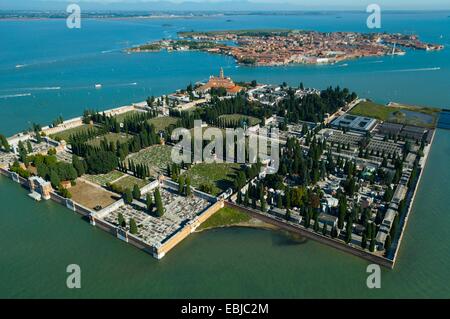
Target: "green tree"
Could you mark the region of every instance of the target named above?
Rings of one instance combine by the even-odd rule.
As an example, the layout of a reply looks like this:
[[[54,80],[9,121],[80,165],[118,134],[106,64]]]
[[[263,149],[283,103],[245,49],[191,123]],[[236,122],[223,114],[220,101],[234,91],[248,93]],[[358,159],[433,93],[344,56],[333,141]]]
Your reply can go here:
[[[187,176],[185,181],[186,189],[185,191],[186,195],[187,196],[191,196],[192,192],[191,185],[191,180],[190,176]]]
[[[385,242],[384,247],[386,251],[386,252],[390,249],[392,242],[391,244],[391,239],[390,235],[387,235]]]
[[[58,188],[59,192],[60,193],[62,197],[70,199],[72,196],[72,195],[69,191],[69,190],[65,188],[60,184]]]
[[[10,150],[10,146],[5,136],[1,134],[0,135],[0,147],[4,147],[3,148],[5,152],[9,152]]]
[[[374,252],[375,250],[375,240],[373,237],[370,242],[370,244],[369,248],[370,252]]]
[[[160,218],[161,217],[164,215],[164,209],[160,193],[159,188],[156,188],[154,192],[155,203],[156,205],[157,210],[157,214]]]
[[[86,161],[89,173],[94,174],[105,174],[111,171],[118,166],[118,159],[114,153],[109,151],[98,151],[90,153],[86,156]]]
[[[319,226],[318,215],[317,213],[314,219],[314,224],[313,228],[315,232],[319,232]]]
[[[139,186],[136,184],[134,184],[133,188],[132,195],[134,199],[139,200],[141,196],[141,194]]]
[[[56,171],[54,170],[52,170],[50,174],[50,181],[53,187],[54,188],[56,189],[60,183],[61,182],[59,177]]]
[[[32,153],[33,151],[33,149],[30,141],[28,139],[26,144],[27,146],[27,151],[28,153]]]
[[[361,245],[362,249],[366,249],[367,245],[367,237],[365,233],[364,232],[362,236]]]
[[[119,212],[118,217],[118,224],[123,227],[127,226],[126,225],[126,222],[121,212],[120,214]]]
[[[178,191],[179,195],[184,195],[185,180],[183,175],[178,178],[178,182],[179,186]]]
[[[336,228],[336,227],[333,226],[331,232],[331,236],[332,238],[336,238],[338,236],[338,232]]]
[[[242,194],[240,190],[239,190],[237,194],[237,200],[236,198],[237,204],[242,204]]]
[[[257,208],[257,205],[256,200],[253,196],[252,201],[252,208],[255,209]]]
[[[147,209],[148,211],[152,211],[153,205],[152,195],[149,193],[147,193],[146,198],[146,203]]]
[[[135,221],[132,217],[129,222],[130,228],[130,233],[132,234],[136,234],[138,233],[138,229]]]
[[[327,226],[325,222],[323,224],[322,231],[322,235],[326,236],[327,234]]]
[[[249,206],[249,191],[247,188],[247,190],[244,197],[244,204],[245,206]]]
[[[124,200],[126,204],[131,204],[133,200],[133,196],[131,190],[127,188],[124,193],[123,196],[124,196]]]
[[[73,155],[72,158],[72,164],[77,172],[77,175],[80,176],[84,175],[85,173],[85,168],[82,161],[77,155]]]
[[[279,193],[277,196],[277,208],[282,209],[282,197]]]

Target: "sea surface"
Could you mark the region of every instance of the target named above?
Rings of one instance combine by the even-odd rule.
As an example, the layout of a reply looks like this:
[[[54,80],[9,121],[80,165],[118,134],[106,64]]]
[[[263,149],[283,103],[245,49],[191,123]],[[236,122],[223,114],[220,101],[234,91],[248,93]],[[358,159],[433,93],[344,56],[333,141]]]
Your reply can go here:
[[[312,241],[299,243],[283,233],[264,230],[236,228],[212,230],[190,236],[160,261],[92,226],[74,213],[51,201],[37,203],[26,196],[27,191],[0,175],[0,298],[45,297],[123,297],[127,298],[214,297],[359,298],[450,297],[450,196],[450,131],[438,130],[428,163],[417,195],[395,269],[382,271],[382,289],[368,289],[366,283],[368,262]],[[240,67],[229,57],[197,52],[126,54],[124,48],[157,39],[175,37],[177,31],[255,28],[291,28],[325,31],[355,31],[368,32],[365,13],[330,13],[287,16],[245,16],[162,19],[82,20],[82,29],[68,29],[64,20],[0,21],[0,133],[7,135],[26,129],[33,123],[48,124],[60,114],[67,119],[81,114],[86,107],[101,110],[144,100],[147,96],[167,93],[218,73],[220,67],[235,80],[298,84],[322,88],[338,85],[349,88],[362,96],[384,103],[391,101],[450,109],[450,12],[423,13],[383,13],[381,31],[419,34],[422,40],[444,44],[447,48],[441,52],[408,51],[405,56],[360,59],[327,66]],[[66,267],[70,264],[79,264],[82,272],[82,288],[71,290],[66,287]],[[102,89],[95,89],[95,84],[102,84]]]

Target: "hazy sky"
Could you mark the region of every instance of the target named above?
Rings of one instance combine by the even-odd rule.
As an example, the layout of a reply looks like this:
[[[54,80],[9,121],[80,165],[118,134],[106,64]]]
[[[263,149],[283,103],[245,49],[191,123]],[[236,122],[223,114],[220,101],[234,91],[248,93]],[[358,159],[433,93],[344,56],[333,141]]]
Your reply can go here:
[[[90,7],[105,7],[109,4],[113,4],[112,7],[125,7],[131,3],[130,8],[134,8],[141,6],[144,10],[150,7],[157,9],[159,5],[162,8],[177,8],[186,9],[203,7],[211,10],[215,9],[222,10],[228,8],[232,10],[241,8],[245,10],[250,8],[254,10],[261,8],[272,8],[280,10],[325,9],[348,9],[363,10],[368,4],[375,3],[380,5],[382,9],[409,10],[425,9],[429,10],[440,9],[450,9],[450,0],[243,0],[144,0],[0,0],[0,9],[8,9],[17,6],[24,8],[28,6],[33,9],[37,7],[48,8],[55,4],[68,3],[84,3]],[[232,6],[229,2],[233,2]]]

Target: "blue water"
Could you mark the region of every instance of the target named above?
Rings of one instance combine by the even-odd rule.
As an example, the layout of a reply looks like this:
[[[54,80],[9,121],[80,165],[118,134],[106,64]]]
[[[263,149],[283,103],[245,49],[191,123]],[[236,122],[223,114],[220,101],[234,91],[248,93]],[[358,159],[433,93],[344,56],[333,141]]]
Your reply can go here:
[[[232,58],[198,52],[174,53],[124,54],[121,49],[160,38],[175,37],[177,31],[253,28],[290,28],[326,31],[354,31],[371,32],[366,26],[366,14],[338,14],[342,18],[336,19],[336,14],[285,16],[243,16],[179,19],[82,20],[82,29],[68,29],[64,20],[0,21],[0,133],[9,134],[26,128],[33,122],[48,123],[59,115],[67,118],[79,115],[84,108],[104,109],[144,100],[147,96],[166,93],[185,86],[190,83],[206,79],[211,74],[217,73],[220,66],[224,67],[225,73],[237,80],[249,80],[256,79],[261,82],[278,83],[285,81],[296,86],[302,81],[307,85],[321,88],[331,85],[347,86],[361,95],[382,102],[393,101],[441,107],[449,107],[450,65],[450,20],[446,12],[421,14],[399,14],[387,13],[382,16],[382,31],[392,32],[417,33],[423,40],[446,44],[448,49],[438,52],[411,51],[405,56],[362,59],[329,66],[245,67],[237,67]],[[95,83],[101,83],[103,87],[100,91],[94,88]]]
[[[26,197],[26,191],[0,175],[0,243],[0,297],[217,297],[221,298],[264,297],[310,298],[327,297],[375,297],[394,298],[417,297],[450,297],[450,259],[447,246],[450,241],[450,221],[448,193],[450,186],[450,140],[448,131],[438,130],[426,169],[416,198],[395,269],[382,271],[382,289],[372,290],[366,288],[366,261],[311,241],[301,244],[295,244],[276,232],[242,229],[220,229],[191,236],[159,261],[93,227],[65,208],[50,201],[37,203]],[[307,85],[321,88],[331,85],[347,86],[361,95],[382,102],[392,101],[449,108],[450,100],[450,12],[419,14],[383,14],[381,31],[418,33],[423,40],[445,44],[447,48],[440,52],[409,51],[406,56],[363,59],[330,66],[293,66],[277,68],[238,67],[231,58],[203,53],[181,53],[123,54],[120,49],[155,39],[174,36],[177,31],[253,28],[299,28],[326,31],[368,31],[365,26],[366,14],[338,14],[343,18],[337,19],[335,15],[263,16],[245,16],[160,20],[82,20],[82,30],[68,30],[63,20],[19,21],[0,21],[0,133],[12,134],[29,126],[31,122],[49,123],[60,114],[67,118],[79,115],[86,107],[104,109],[142,100],[148,96],[169,92],[193,82],[206,79],[223,65],[226,73],[237,80],[257,80],[270,83],[287,82],[296,86],[302,81]],[[67,290],[65,266],[77,262],[82,268],[82,290]],[[95,83],[103,83],[103,89],[94,90]]]

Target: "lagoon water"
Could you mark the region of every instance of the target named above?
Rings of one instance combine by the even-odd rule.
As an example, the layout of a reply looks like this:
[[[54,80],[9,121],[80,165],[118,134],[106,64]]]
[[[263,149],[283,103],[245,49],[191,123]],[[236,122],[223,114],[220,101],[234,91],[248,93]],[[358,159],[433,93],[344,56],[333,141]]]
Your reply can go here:
[[[91,226],[77,215],[52,202],[34,202],[26,196],[26,191],[4,177],[0,177],[0,297],[341,297],[450,297],[450,214],[448,193],[450,189],[450,131],[438,130],[429,160],[416,199],[395,270],[382,270],[382,289],[369,290],[366,285],[367,262],[311,241],[300,244],[277,232],[235,228],[207,231],[190,237],[159,261]],[[409,51],[405,56],[362,59],[328,66],[238,67],[231,58],[198,52],[127,54],[120,51],[126,47],[165,37],[174,37],[178,31],[255,28],[296,28],[326,31],[367,31],[365,14],[350,13],[308,14],[288,16],[242,16],[175,19],[83,20],[81,30],[67,30],[64,20],[0,21],[0,133],[9,135],[26,128],[33,122],[48,124],[59,115],[68,118],[77,116],[86,108],[105,109],[143,100],[148,96],[166,93],[217,73],[220,66],[235,80],[253,80],[276,84],[285,81],[294,86],[303,81],[305,85],[323,88],[329,85],[346,86],[360,95],[385,103],[389,101],[450,108],[450,20],[448,12],[430,13],[384,13],[381,31],[419,34],[423,40],[445,44],[447,49],[439,52]],[[80,264],[82,271],[82,288],[77,290],[66,289],[67,264]],[[97,83],[102,83],[102,89],[94,89]]]

